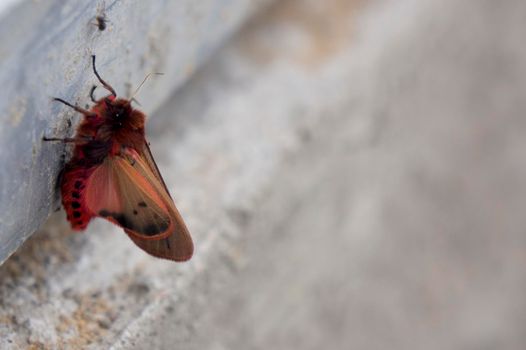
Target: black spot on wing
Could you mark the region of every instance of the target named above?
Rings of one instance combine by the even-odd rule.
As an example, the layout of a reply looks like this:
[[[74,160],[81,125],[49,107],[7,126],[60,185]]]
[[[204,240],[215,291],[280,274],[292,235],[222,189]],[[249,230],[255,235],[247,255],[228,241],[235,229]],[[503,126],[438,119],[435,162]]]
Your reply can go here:
[[[154,224],[150,224],[146,226],[143,232],[140,233],[150,236],[156,235],[164,232],[168,229],[169,225],[169,222],[164,221]]]
[[[122,213],[112,212],[108,210],[104,209],[103,209],[99,211],[98,215],[105,218],[111,218],[118,222],[118,224],[124,228],[126,228],[132,230],[137,230],[136,226],[126,215]]]
[[[158,220],[154,223],[149,223],[144,226],[139,224],[139,220],[127,217],[124,213],[118,213],[103,209],[99,211],[98,215],[105,218],[111,218],[117,222],[124,228],[129,229],[138,233],[148,236],[152,236],[157,235],[164,232],[168,229],[170,222],[165,220]],[[135,210],[133,214],[137,215],[136,212]]]
[[[141,207],[147,207],[147,204],[143,201],[142,201],[137,204]]]

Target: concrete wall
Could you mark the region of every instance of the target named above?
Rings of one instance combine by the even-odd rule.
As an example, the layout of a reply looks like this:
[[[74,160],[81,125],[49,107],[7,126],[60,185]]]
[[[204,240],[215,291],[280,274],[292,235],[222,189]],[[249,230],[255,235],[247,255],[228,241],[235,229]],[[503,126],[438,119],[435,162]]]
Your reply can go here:
[[[295,0],[281,2],[253,20],[155,113],[149,124],[150,140],[159,165],[196,242],[196,254],[189,263],[177,264],[156,260],[139,251],[118,228],[98,220],[83,234],[70,234],[62,212],[57,213],[0,268],[0,336],[3,348],[224,349],[471,349],[490,348],[521,349],[524,343],[525,243],[524,131],[526,52],[523,43],[525,3],[519,0],[495,3],[490,1],[416,0],[370,2]]]

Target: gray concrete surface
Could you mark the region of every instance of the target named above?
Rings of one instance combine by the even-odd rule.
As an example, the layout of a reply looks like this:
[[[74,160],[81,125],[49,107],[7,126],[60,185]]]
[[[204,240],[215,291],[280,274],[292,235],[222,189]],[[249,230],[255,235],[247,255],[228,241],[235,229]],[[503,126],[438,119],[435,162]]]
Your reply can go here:
[[[59,97],[82,106],[90,102],[88,95],[91,87],[96,81],[90,66],[90,56],[95,53],[98,58],[98,69],[105,79],[114,86],[118,94],[125,97],[130,95],[149,72],[164,72],[163,78],[151,79],[138,96],[143,110],[149,113],[160,106],[221,44],[246,19],[269,1],[236,0],[120,1],[73,1],[53,0],[39,1],[21,0],[0,12],[0,85],[4,88],[0,98],[0,162],[2,166],[0,181],[0,261],[4,261],[20,244],[44,222],[57,205],[56,178],[63,164],[64,145],[41,143],[43,134],[64,137],[72,135],[75,127],[68,127],[68,119],[75,125],[79,119],[77,114],[63,105],[51,102],[51,97]],[[105,15],[108,21],[105,31],[99,31],[94,24],[96,16]]]
[[[524,344],[525,244],[524,128],[526,53],[523,43],[525,4],[519,0],[506,2],[435,0],[378,1],[365,4],[343,1],[298,0],[282,2],[250,25],[156,113],[150,124],[151,142],[162,171],[196,241],[196,256],[187,264],[173,264],[150,258],[134,247],[119,230],[99,220],[83,235],[70,235],[60,212],[0,268],[0,336],[3,347],[147,349],[522,349]]]

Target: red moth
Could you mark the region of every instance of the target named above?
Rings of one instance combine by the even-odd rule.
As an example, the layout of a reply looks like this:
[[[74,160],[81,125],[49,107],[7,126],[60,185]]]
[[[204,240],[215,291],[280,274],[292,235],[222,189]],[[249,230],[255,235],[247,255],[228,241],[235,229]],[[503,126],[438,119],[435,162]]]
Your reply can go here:
[[[95,56],[92,56],[93,70],[100,83],[111,94],[96,101],[93,94],[96,86],[91,89],[90,96],[95,105],[88,111],[58,98],[54,99],[83,114],[84,118],[77,130],[75,137],[62,139],[56,138],[44,138],[45,141],[58,141],[75,144],[72,159],[66,164],[62,173],[61,186],[62,202],[67,214],[67,218],[74,230],[84,230],[92,218],[99,216],[123,228],[136,245],[148,253],[156,257],[178,261],[184,261],[190,259],[193,253],[193,244],[189,233],[170,195],[151,154],[144,130],[145,115],[131,106],[131,100],[117,98],[114,89],[99,76],[95,66]]]

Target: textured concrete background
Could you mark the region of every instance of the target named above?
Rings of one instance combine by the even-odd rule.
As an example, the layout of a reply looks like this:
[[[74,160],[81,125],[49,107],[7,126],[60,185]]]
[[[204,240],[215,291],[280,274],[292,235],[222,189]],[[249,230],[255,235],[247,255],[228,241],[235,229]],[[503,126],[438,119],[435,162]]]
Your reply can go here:
[[[60,212],[0,268],[0,338],[4,347],[145,349],[385,349],[522,349],[525,342],[526,245],[524,208],[526,203],[525,171],[526,49],[524,43],[526,3],[519,0],[505,2],[436,0],[377,1],[363,4],[341,0],[296,0],[279,3],[247,27],[152,118],[149,130],[157,161],[196,241],[196,255],[187,265],[153,260],[140,251],[115,227],[97,220],[84,235],[71,235]]]

